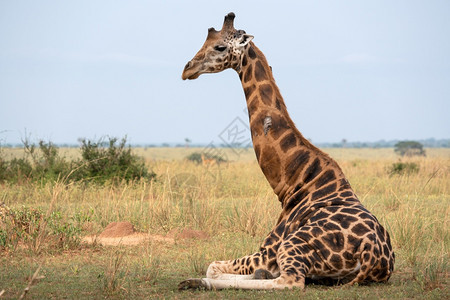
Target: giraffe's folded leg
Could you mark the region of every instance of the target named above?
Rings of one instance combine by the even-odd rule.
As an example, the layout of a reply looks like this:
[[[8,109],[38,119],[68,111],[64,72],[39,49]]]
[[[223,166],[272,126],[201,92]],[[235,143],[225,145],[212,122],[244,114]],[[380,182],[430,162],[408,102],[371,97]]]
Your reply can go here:
[[[274,279],[252,280],[237,280],[239,279],[221,280],[206,278],[201,279],[199,278],[192,278],[182,281],[178,286],[178,290],[195,289],[199,289],[216,290],[232,288],[237,289],[248,289],[265,290],[280,289],[278,290],[286,289],[299,288],[304,289],[304,279],[298,282],[287,281],[283,278]]]
[[[266,249],[264,251],[245,256],[234,260],[222,261],[215,261],[210,264],[207,270],[206,275],[207,278],[219,280],[241,280],[264,279],[272,279],[279,276],[279,270],[276,261],[276,252],[272,251],[272,256],[268,255]],[[255,279],[255,273],[257,277]]]
[[[226,289],[230,288],[239,289],[271,290],[275,289],[279,290],[297,288],[304,289],[305,283],[305,278],[287,275],[282,275],[275,279],[248,280],[220,280],[208,278],[202,278],[202,287],[215,290]]]

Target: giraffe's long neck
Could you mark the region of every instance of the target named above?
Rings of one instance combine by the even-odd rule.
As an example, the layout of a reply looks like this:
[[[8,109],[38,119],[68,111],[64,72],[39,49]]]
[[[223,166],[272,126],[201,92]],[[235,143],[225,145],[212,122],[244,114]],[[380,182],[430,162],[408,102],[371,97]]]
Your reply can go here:
[[[305,196],[318,190],[324,186],[331,185],[343,178],[342,171],[334,160],[314,146],[297,130],[287,111],[285,104],[273,77],[271,69],[261,51],[251,42],[243,55],[241,67],[239,74],[246,97],[253,143],[254,148],[258,162],[264,174],[284,208],[291,208],[296,203],[287,203],[294,194],[300,194]]]

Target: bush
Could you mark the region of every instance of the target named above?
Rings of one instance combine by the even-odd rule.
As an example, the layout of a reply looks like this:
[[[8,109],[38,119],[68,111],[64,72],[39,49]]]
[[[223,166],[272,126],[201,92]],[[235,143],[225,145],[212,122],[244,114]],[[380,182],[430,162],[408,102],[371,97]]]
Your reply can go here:
[[[32,176],[33,169],[31,164],[28,160],[23,158],[18,158],[20,159],[15,158],[10,161],[7,161],[0,158],[0,181],[8,181],[13,182],[28,181]]]
[[[131,148],[126,146],[126,138],[123,138],[117,146],[118,138],[109,138],[109,141],[105,143],[101,140],[97,142],[92,142],[86,139],[81,140],[81,152],[82,158],[78,163],[78,169],[75,173],[74,176],[81,180],[96,181],[94,182],[104,183],[108,181],[119,181],[123,180],[128,181],[140,179],[145,179],[150,180],[155,178],[156,174],[148,170],[143,159],[131,153]]]
[[[187,160],[200,164],[202,162],[201,153],[197,152],[193,152],[195,153],[192,153],[186,157]]]
[[[43,141],[39,141],[39,147],[33,144],[30,144],[28,140],[24,140],[24,148],[25,154],[23,158],[14,158],[9,161],[0,156],[0,181],[6,181],[18,183],[35,180],[55,180],[59,177],[68,175],[71,169],[71,164],[58,156],[58,150],[56,146],[50,142],[46,143]]]
[[[58,149],[53,143],[49,142],[47,143],[41,140],[39,144],[40,155],[30,155],[33,159],[33,164],[34,166],[32,172],[34,178],[46,181],[55,181],[59,178],[63,178],[67,177],[70,173],[72,169],[72,163],[68,162],[63,158],[58,155]]]
[[[0,215],[0,249],[4,249],[8,248],[15,250],[19,242],[33,244],[37,239],[40,233],[40,223],[43,218],[42,211],[35,209],[23,207],[16,210],[8,208],[2,205],[2,212]]]
[[[416,173],[419,171],[419,167],[416,163],[412,162],[405,163],[401,162],[397,162],[392,164],[387,172],[391,175],[401,175],[405,174],[410,175],[408,174]]]
[[[157,175],[146,167],[143,159],[131,153],[131,148],[126,146],[126,138],[124,138],[117,144],[118,138],[109,138],[108,143],[101,140],[94,142],[85,139],[81,140],[81,159],[70,162],[59,156],[58,149],[53,143],[49,142],[40,141],[38,147],[25,140],[24,142],[25,157],[21,158],[15,158],[8,161],[0,156],[0,182],[6,182],[19,183],[31,181],[53,182],[62,179],[70,181],[87,181],[103,184],[107,182],[119,182],[123,180],[128,181],[143,179],[150,180],[154,179]]]

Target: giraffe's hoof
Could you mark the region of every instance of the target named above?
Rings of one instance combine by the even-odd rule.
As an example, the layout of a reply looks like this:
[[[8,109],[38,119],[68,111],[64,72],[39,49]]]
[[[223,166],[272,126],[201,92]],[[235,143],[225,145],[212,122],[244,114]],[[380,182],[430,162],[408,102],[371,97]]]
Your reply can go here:
[[[260,280],[265,279],[274,279],[274,278],[270,272],[266,270],[262,269],[257,269],[254,274],[254,279]]]
[[[203,280],[199,278],[190,278],[179,283],[178,286],[178,290],[197,289],[210,289],[210,286]]]

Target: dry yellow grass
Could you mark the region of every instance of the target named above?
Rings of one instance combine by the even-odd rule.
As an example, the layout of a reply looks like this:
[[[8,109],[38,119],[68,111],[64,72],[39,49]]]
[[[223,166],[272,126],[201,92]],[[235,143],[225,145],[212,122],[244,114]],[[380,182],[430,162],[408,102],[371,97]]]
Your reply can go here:
[[[185,156],[200,149],[164,149],[150,148],[134,150],[140,155],[144,156],[148,164],[158,175],[157,182],[138,182],[116,186],[85,186],[78,184],[63,184],[63,188],[52,185],[1,185],[0,190],[0,199],[13,209],[25,206],[47,210],[51,206],[67,220],[82,216],[83,234],[97,234],[110,222],[128,220],[139,230],[156,234],[164,234],[174,228],[189,227],[206,231],[213,237],[210,242],[164,247],[155,246],[151,263],[160,262],[160,272],[175,272],[169,281],[156,287],[153,295],[164,296],[166,291],[176,287],[177,280],[189,276],[200,275],[210,260],[227,259],[256,251],[259,244],[277,220],[281,207],[254,159],[253,151],[249,150],[237,155],[227,148],[231,162],[206,167],[184,160]],[[403,162],[414,162],[419,168],[416,173],[395,175],[389,174],[389,168],[399,160],[392,149],[324,149],[338,161],[363,204],[376,215],[382,224],[389,230],[397,257],[391,295],[395,298],[394,290],[404,288],[399,297],[409,297],[417,295],[448,295],[449,267],[447,263],[449,257],[450,149],[427,149],[427,157],[402,159]],[[341,294],[328,293],[323,297],[346,297],[344,290]],[[24,254],[17,250],[8,253],[9,258]],[[135,260],[130,253],[128,264],[134,266]],[[55,188],[58,188],[58,200],[54,200]],[[137,250],[136,257],[142,257],[143,251]],[[240,294],[218,294],[233,297]],[[366,295],[373,295],[369,287]],[[126,264],[125,259],[121,256],[121,263]]]

